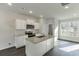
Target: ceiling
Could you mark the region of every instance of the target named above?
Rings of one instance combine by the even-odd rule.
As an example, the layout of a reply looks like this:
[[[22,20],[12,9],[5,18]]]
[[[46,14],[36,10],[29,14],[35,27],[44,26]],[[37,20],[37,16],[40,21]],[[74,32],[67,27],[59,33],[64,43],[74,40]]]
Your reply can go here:
[[[69,6],[69,8],[65,9],[63,5],[62,7],[60,3],[12,3],[12,6],[10,6],[6,3],[3,4],[2,2],[0,5],[0,8],[3,8],[8,9],[15,12],[26,15],[30,13],[29,12],[30,10],[34,12],[30,15],[32,15],[38,17],[40,17],[40,15],[44,15],[42,16],[46,18],[51,18],[62,19],[66,19],[70,18],[79,17],[79,4],[77,3],[71,3],[66,6]],[[75,16],[75,14],[76,14],[76,15]]]

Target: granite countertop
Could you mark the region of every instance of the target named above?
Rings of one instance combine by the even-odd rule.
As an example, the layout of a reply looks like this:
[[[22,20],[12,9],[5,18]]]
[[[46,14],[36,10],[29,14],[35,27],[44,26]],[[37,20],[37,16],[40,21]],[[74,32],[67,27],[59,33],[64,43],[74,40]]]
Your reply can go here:
[[[35,36],[35,37],[26,38],[26,40],[27,40],[35,44],[36,44],[49,39],[54,37],[50,36],[45,36],[41,38],[39,38]]]

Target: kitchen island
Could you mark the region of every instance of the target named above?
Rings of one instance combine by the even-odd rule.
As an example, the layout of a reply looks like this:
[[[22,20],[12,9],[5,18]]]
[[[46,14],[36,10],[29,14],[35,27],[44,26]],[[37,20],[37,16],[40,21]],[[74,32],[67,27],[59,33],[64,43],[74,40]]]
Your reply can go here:
[[[26,43],[25,47],[26,45],[25,50],[27,56],[41,56],[45,54],[47,52],[54,47],[54,40],[52,36],[48,36],[40,37],[34,36],[36,37],[26,38]]]

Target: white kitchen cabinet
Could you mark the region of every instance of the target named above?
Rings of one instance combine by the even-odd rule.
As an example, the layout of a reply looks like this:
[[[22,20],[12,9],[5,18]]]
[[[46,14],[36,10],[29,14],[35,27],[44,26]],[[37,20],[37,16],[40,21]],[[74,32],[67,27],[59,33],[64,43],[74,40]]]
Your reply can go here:
[[[26,41],[26,55],[29,56],[39,56],[44,55],[44,54],[46,51],[46,41],[41,42],[37,44],[32,43],[28,41]]]
[[[53,48],[54,43],[53,42],[53,38],[49,38],[51,39],[48,39],[39,43],[37,43],[35,44],[27,40],[26,41],[26,46],[25,44],[26,48],[25,51],[27,56],[42,56],[43,55],[51,49]]]
[[[16,19],[16,29],[26,29],[26,21],[24,20]]]
[[[39,29],[40,26],[39,23],[34,23],[35,27],[35,29]]]
[[[54,40],[55,39],[51,38],[47,40],[47,51],[48,51],[54,47]]]
[[[18,48],[24,46],[25,46],[25,40],[27,36],[19,36],[15,38],[15,44],[16,48]]]
[[[26,55],[29,56],[39,56],[44,55],[44,54],[46,51],[46,41],[38,43],[39,44],[35,44],[28,41],[26,41]]]

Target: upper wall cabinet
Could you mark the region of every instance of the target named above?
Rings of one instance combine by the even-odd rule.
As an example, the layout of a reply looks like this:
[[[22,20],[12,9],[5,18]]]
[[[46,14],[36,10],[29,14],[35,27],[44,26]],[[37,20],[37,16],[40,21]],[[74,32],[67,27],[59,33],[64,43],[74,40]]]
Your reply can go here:
[[[40,26],[39,23],[35,23],[34,26],[35,24],[35,29],[39,29]]]
[[[27,19],[26,22],[26,24],[29,24],[34,25],[35,28],[33,29],[39,29],[40,25],[39,24],[36,20],[32,19]]]
[[[26,21],[25,20],[17,19],[16,20],[16,29],[26,29]]]

